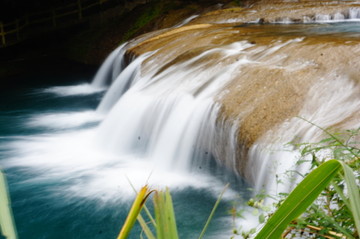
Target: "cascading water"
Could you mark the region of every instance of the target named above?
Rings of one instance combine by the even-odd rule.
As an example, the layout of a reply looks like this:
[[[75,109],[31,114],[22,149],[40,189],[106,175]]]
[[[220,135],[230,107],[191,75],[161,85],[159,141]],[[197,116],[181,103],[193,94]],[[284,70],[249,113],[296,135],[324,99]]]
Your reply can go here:
[[[120,46],[109,55],[100,68],[96,74],[92,82],[92,86],[97,87],[103,87],[111,84],[113,80],[117,77],[124,67],[124,61],[123,56],[125,52],[126,48],[126,44],[124,44]]]
[[[16,95],[2,95],[14,105],[8,107],[2,106],[0,159],[9,179],[16,219],[21,237],[40,238],[114,238],[117,233],[134,194],[130,184],[137,188],[149,183],[154,189],[169,186],[173,193],[182,238],[195,238],[216,197],[226,182],[231,181],[232,185],[224,200],[222,209],[208,238],[230,238],[231,218],[225,213],[233,200],[238,200],[237,193],[248,194],[246,180],[258,192],[264,189],[269,193],[288,192],[295,183],[282,178],[289,169],[304,173],[309,165],[297,166],[297,151],[285,144],[294,140],[312,141],[320,137],[322,132],[296,116],[300,116],[323,127],[338,125],[345,127],[359,127],[356,112],[360,112],[359,90],[356,67],[358,51],[356,47],[359,28],[356,23],[351,25],[266,26],[262,25],[210,24],[191,25],[145,35],[114,50],[105,61],[94,78],[92,84],[82,83],[70,86],[57,86],[23,93],[18,99]],[[358,18],[355,7],[348,13],[335,14],[331,19]],[[337,31],[342,33],[332,43],[322,43],[329,40],[328,34],[333,36]],[[187,217],[193,218],[195,225],[187,225]],[[243,226],[250,222],[249,217],[247,222],[240,221]],[[286,183],[278,184],[279,179]]]
[[[218,109],[212,97],[232,78],[234,70],[249,61],[242,59],[232,65],[214,68],[206,68],[206,64],[199,64],[196,68],[191,66],[215,54],[220,54],[218,61],[240,54],[242,50],[251,47],[251,43],[241,42],[232,44],[224,48],[211,49],[190,60],[170,67],[162,72],[155,75],[151,72],[141,77],[141,65],[148,56],[140,56],[129,65],[119,76],[105,96],[98,109],[101,113],[107,109],[111,109],[106,118],[100,126],[98,140],[102,147],[116,152],[128,154],[139,153],[167,170],[181,169],[188,170],[195,150],[200,141],[211,141],[211,138],[199,138],[201,128],[214,128]],[[132,85],[123,95],[125,85]],[[156,67],[161,68],[161,64]]]

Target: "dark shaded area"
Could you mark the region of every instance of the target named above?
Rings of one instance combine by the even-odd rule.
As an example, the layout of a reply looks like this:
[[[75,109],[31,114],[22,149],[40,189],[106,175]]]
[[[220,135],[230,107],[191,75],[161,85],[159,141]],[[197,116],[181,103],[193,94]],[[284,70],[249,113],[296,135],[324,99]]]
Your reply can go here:
[[[30,1],[24,0],[2,0],[0,3],[1,3],[0,12],[0,21],[10,21],[35,11],[41,11],[53,8],[64,4],[73,2],[70,0],[34,0]]]
[[[80,79],[85,82],[90,82],[97,69],[97,66],[91,66],[80,63],[79,62],[71,61],[65,58],[57,58],[50,56],[44,56],[28,59],[19,59],[12,62],[17,69],[19,69],[16,73],[6,77],[0,78],[1,84],[0,93],[13,89],[19,89],[33,87],[37,87],[50,84],[55,85],[63,85],[68,83],[72,83],[75,79]],[[67,75],[72,75],[72,78],[66,78]]]
[[[0,0],[0,20],[5,22],[14,20],[22,17],[28,14],[32,14],[32,13],[50,10],[71,4],[77,3],[77,0],[30,0],[32,1],[26,0]],[[112,0],[110,4],[111,5],[125,4],[127,2],[131,2],[131,0]],[[107,7],[109,6],[104,6]]]
[[[59,84],[59,78],[63,82],[66,78],[61,76],[72,72],[79,75],[94,75],[98,66],[81,63],[68,58],[62,52],[64,42],[86,27],[86,26],[80,24],[71,28],[65,29],[42,35],[16,45],[0,49],[0,83],[1,81],[0,93],[9,89],[30,87],[44,83],[55,83]],[[45,77],[51,74],[55,76],[51,78]],[[31,77],[36,75],[40,77]]]
[[[197,1],[185,0],[162,0],[135,1],[113,0],[111,2],[115,6],[107,6],[108,10],[79,22],[68,26],[58,27],[49,31],[39,31],[39,33],[16,44],[0,49],[0,80],[2,84],[1,91],[11,88],[19,87],[23,84],[29,85],[31,82],[15,80],[16,76],[29,74],[40,71],[55,72],[60,75],[62,71],[68,71],[76,67],[94,72],[108,54],[120,44],[141,34],[155,30],[172,26],[192,15],[220,8],[230,1],[226,0]],[[65,5],[76,0],[37,0],[33,1],[21,0],[1,0],[0,11],[6,12],[8,17],[20,16],[29,12],[52,8],[61,4]],[[121,3],[126,2],[126,9]]]

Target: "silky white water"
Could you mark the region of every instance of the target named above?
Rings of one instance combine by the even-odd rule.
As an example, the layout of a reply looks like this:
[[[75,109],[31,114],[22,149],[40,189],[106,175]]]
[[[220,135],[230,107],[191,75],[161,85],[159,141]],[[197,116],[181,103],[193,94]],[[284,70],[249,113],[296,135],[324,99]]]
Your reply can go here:
[[[8,96],[13,105],[11,110],[4,109],[0,117],[2,130],[0,150],[1,164],[7,176],[11,193],[15,218],[20,236],[31,238],[80,238],[89,237],[103,238],[116,237],[135,194],[133,188],[138,189],[147,184],[153,189],[162,189],[169,186],[173,194],[175,209],[183,212],[176,217],[185,223],[179,224],[180,234],[186,238],[196,237],[200,233],[201,228],[215,201],[225,184],[221,179],[210,175],[204,170],[200,170],[196,173],[189,171],[172,171],[146,156],[140,153],[137,148],[121,153],[108,150],[99,143],[99,125],[103,120],[104,115],[96,112],[96,104],[86,105],[91,101],[102,96],[101,92],[86,94],[82,92],[77,95],[70,93],[75,86],[31,90],[15,100],[16,94]],[[218,226],[210,228],[208,238],[226,238],[230,231],[230,220],[225,211],[214,219]],[[229,202],[239,193],[229,189],[222,203]],[[188,225],[186,218],[195,215],[196,219],[192,221],[195,225]],[[135,227],[134,238],[141,232]],[[36,102],[36,105],[27,106],[27,102]],[[68,102],[78,102],[69,107]]]

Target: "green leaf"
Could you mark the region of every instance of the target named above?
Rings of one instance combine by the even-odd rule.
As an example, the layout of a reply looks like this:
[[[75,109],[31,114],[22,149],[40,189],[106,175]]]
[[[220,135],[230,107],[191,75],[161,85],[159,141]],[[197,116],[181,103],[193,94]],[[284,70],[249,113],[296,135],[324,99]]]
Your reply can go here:
[[[157,239],[164,239],[165,237],[165,233],[166,229],[163,227],[166,227],[165,220],[165,216],[163,212],[164,211],[163,208],[164,203],[163,192],[159,191],[161,192],[156,192],[153,199],[155,216],[156,226],[156,231]]]
[[[321,140],[319,143],[324,143],[329,142],[334,140],[334,139],[330,137],[331,138],[326,138]]]
[[[201,233],[200,234],[199,238],[197,239],[201,239],[204,236],[205,232],[207,229],[210,223],[210,221],[211,221],[218,206],[226,190],[229,186],[229,184],[227,184],[224,188],[222,192],[219,196],[209,216]]]
[[[4,236],[8,239],[16,239],[17,235],[15,226],[12,214],[12,210],[10,204],[10,200],[8,192],[7,187],[6,179],[1,170],[0,171],[0,226],[3,237]]]
[[[136,197],[130,210],[123,226],[117,238],[118,239],[126,239],[128,236],[135,223],[138,216],[146,200],[151,192],[149,192],[148,186],[144,186],[139,192]]]
[[[141,226],[141,227],[145,234],[148,239],[156,239],[156,238],[153,234],[151,230],[141,215],[140,213],[137,218],[138,221]]]
[[[178,238],[178,233],[176,224],[176,220],[171,196],[168,188],[167,187],[165,194],[165,199],[166,205],[165,203],[166,209],[166,216],[167,222],[169,226],[170,235],[172,235],[171,238],[174,239]]]
[[[334,160],[329,160],[321,165],[306,176],[299,184],[289,195],[283,203],[278,209],[272,216],[265,225],[255,238],[258,239],[271,239],[280,238],[283,232],[286,228],[290,222],[302,214],[312,203],[329,183],[332,179],[338,172],[341,167],[340,161]]]
[[[157,239],[178,239],[178,235],[177,231],[175,215],[172,202],[171,196],[169,190],[167,189],[165,193],[162,191],[157,192],[154,196],[154,206],[156,225]]]
[[[350,209],[353,215],[353,220],[354,218],[356,228],[359,234],[360,230],[360,200],[359,189],[356,183],[356,180],[352,170],[349,166],[342,162],[340,162],[343,168],[344,174],[344,179],[348,188],[348,192],[350,205]]]

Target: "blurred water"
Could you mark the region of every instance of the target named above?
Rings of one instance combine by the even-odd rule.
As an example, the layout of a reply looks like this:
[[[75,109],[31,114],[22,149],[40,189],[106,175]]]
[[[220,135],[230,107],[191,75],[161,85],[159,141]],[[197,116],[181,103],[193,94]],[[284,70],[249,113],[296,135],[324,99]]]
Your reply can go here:
[[[207,174],[184,174],[165,171],[161,172],[155,171],[152,164],[135,155],[117,155],[99,150],[94,143],[99,122],[104,118],[96,112],[96,107],[104,92],[84,83],[77,83],[69,86],[54,86],[21,90],[2,95],[0,99],[8,104],[0,105],[0,165],[4,168],[9,184],[15,218],[20,238],[115,238],[118,233],[135,194],[130,185],[130,181],[137,190],[147,183],[154,189],[160,189],[169,186],[172,192],[179,222],[179,232],[183,238],[194,238],[199,234],[203,225],[224,185],[222,181]],[[231,224],[227,211],[228,204],[238,194],[229,189],[226,198],[221,205],[212,227],[209,232],[209,237],[221,238],[218,234],[225,235],[231,232]],[[137,228],[131,238],[138,238],[141,229]]]

